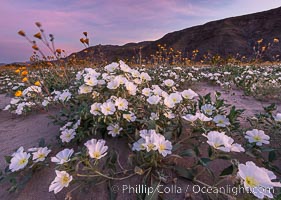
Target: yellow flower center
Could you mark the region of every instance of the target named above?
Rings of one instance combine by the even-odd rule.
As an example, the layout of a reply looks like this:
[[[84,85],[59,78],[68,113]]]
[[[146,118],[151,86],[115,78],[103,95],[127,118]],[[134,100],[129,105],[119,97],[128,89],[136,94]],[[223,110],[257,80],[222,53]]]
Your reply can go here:
[[[92,157],[96,159],[98,159],[101,155],[101,153],[97,151],[96,151],[92,153]]]
[[[27,161],[27,160],[28,159],[24,158],[20,160],[19,160],[18,164],[20,165],[24,165]]]
[[[223,124],[225,122],[222,120],[218,120],[218,122],[219,124]]]
[[[61,180],[62,185],[64,185],[68,183],[69,181],[69,177],[65,175],[64,175]]]
[[[257,179],[256,181],[253,177],[247,176],[246,175],[245,181],[248,186],[253,188],[254,187],[258,186],[259,185]]]
[[[259,136],[255,136],[252,138],[256,141],[261,141],[261,137]]]
[[[38,155],[39,160],[40,159],[45,158],[45,154],[42,153]]]
[[[119,129],[118,128],[114,128],[113,131],[114,133],[118,133],[119,131]]]
[[[214,143],[214,148],[217,148],[221,146],[219,143]]]
[[[166,147],[165,146],[164,144],[160,144],[159,146],[159,150],[162,151],[164,151]]]

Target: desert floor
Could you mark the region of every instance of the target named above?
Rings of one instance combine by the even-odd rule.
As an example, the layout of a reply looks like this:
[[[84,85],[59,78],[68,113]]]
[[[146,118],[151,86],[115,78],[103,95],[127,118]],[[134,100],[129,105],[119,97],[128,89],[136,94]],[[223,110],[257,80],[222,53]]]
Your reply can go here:
[[[59,132],[59,127],[52,124],[48,116],[57,112],[55,109],[48,112],[39,112],[30,114],[27,116],[16,116],[11,114],[6,111],[0,111],[0,139],[1,143],[0,148],[0,167],[3,171],[6,166],[4,156],[12,154],[14,150],[21,146],[28,148],[37,145],[40,138],[45,138],[47,144],[51,144],[56,146],[56,137]],[[64,199],[67,191],[71,190],[71,188],[65,189],[57,195],[48,192],[49,185],[55,176],[53,166],[49,168],[44,169],[33,176],[31,180],[27,183],[26,187],[16,193],[10,194],[6,191],[7,188],[7,184],[3,184],[0,188],[0,200],[36,200],[40,199],[47,200]],[[246,110],[242,117],[250,116],[263,111],[263,107],[268,105],[272,102],[262,102],[257,100],[250,96],[244,96],[242,91],[236,90],[229,90],[231,91],[222,90],[219,86],[211,85],[207,83],[197,83],[190,88],[202,95],[216,91],[220,92],[227,103],[234,105],[238,108]],[[101,184],[90,189],[84,192],[82,196],[78,193],[73,195],[73,200],[78,199],[109,199],[108,195],[107,186]],[[110,146],[124,155],[124,152],[128,152],[126,144],[124,141],[124,148],[122,148],[122,141],[115,142],[115,140],[110,141]],[[0,109],[3,109],[9,102],[10,98],[2,94],[0,97]],[[117,193],[117,199],[135,199],[135,196],[128,194]],[[138,182],[139,177],[132,177],[131,179],[121,182],[116,183],[120,188],[122,184],[130,182],[134,183]],[[177,185],[185,188],[190,182],[179,178]],[[183,199],[186,195],[185,193],[174,196],[172,194],[168,196],[173,199]],[[223,165],[214,163],[213,167],[223,169]],[[121,162],[125,163],[127,158],[121,156]],[[281,105],[279,101],[278,110],[281,111]],[[198,195],[196,199],[201,199]],[[52,152],[53,156],[56,152]]]

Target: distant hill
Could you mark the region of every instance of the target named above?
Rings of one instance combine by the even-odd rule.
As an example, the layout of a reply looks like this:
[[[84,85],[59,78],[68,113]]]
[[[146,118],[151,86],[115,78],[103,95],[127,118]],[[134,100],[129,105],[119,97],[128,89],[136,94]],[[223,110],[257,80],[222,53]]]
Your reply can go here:
[[[257,45],[258,40],[263,39],[261,46],[272,43],[274,38],[281,38],[281,7],[271,10],[257,13],[224,19],[207,23],[203,25],[196,26],[167,34],[158,40],[154,41],[148,41],[137,43],[129,43],[122,46],[114,45],[99,45],[90,47],[80,52],[74,53],[76,57],[80,59],[87,58],[94,60],[105,59],[108,61],[112,61],[118,59],[130,59],[134,56],[137,56],[141,46],[142,50],[142,58],[147,58],[158,50],[157,44],[165,45],[166,44],[168,48],[181,51],[185,55],[193,50],[197,49],[199,50],[198,59],[201,59],[203,55],[209,53],[213,55],[217,54],[223,57],[239,54],[248,58],[253,58],[253,46]],[[281,54],[280,43],[278,48],[277,46],[272,50],[274,54]],[[264,54],[263,60],[270,60],[272,56]]]

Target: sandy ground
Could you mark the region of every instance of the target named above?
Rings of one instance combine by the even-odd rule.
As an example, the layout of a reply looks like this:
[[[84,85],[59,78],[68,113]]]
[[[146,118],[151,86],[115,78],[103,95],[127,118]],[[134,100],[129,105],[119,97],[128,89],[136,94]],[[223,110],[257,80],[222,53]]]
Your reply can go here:
[[[56,111],[50,111],[50,113],[35,113],[27,116],[17,116],[10,114],[6,111],[0,111],[0,139],[1,143],[0,150],[0,168],[3,169],[6,167],[4,159],[4,155],[9,155],[20,146],[27,148],[37,145],[40,138],[44,137],[48,144],[55,144],[55,137],[58,133],[59,127],[53,125],[48,117],[49,114],[54,114]],[[52,166],[43,170],[33,176],[31,181],[27,184],[25,188],[17,193],[13,194],[7,194],[5,185],[0,187],[0,199],[11,200],[36,200],[40,199],[47,200],[64,199],[66,189],[57,195],[48,192],[49,185],[55,176]],[[226,100],[227,103],[236,105],[237,108],[246,109],[244,116],[250,116],[263,110],[262,107],[270,104],[272,102],[261,102],[256,100],[252,97],[244,96],[242,91],[234,90],[229,92],[222,90],[219,86],[211,85],[204,83],[198,83],[191,87],[197,92],[202,95],[206,94],[210,92],[218,91],[222,93],[222,97]],[[100,185],[90,190],[85,194],[83,192],[83,199],[87,200],[94,199],[109,199],[106,185]],[[114,141],[109,141],[111,148],[115,148],[119,153],[124,155],[124,151],[128,152],[127,148],[119,148],[122,146],[127,147],[125,142],[113,140]],[[0,95],[0,109],[5,107],[9,101],[9,98],[4,95]],[[117,199],[135,199],[135,197],[131,195],[119,193]],[[134,177],[129,180],[117,183],[119,187],[128,182],[139,182],[139,177]],[[178,183],[182,188],[186,188],[190,183],[180,179]],[[170,198],[175,199],[184,199],[184,194],[171,195]],[[71,200],[82,199],[78,192]],[[123,163],[125,163],[127,158],[123,158]],[[279,103],[279,112],[281,108]]]

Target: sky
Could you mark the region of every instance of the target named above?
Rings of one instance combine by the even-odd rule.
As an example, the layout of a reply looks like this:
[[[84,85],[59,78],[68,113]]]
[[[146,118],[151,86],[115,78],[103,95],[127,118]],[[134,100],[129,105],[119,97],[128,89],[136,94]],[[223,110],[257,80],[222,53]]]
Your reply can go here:
[[[136,42],[159,39],[167,33],[202,24],[215,20],[273,9],[281,6],[281,0],[40,0],[0,0],[0,63],[7,63],[21,61],[28,61],[33,52],[30,44],[16,33],[20,30],[24,30],[27,35],[32,38],[34,34],[38,32],[35,22],[41,22],[46,33],[55,35],[55,40],[56,48],[64,49],[68,54],[81,50],[85,47],[79,41],[84,31],[88,32],[90,41],[90,45],[105,44],[115,44],[120,45],[131,42]]]

